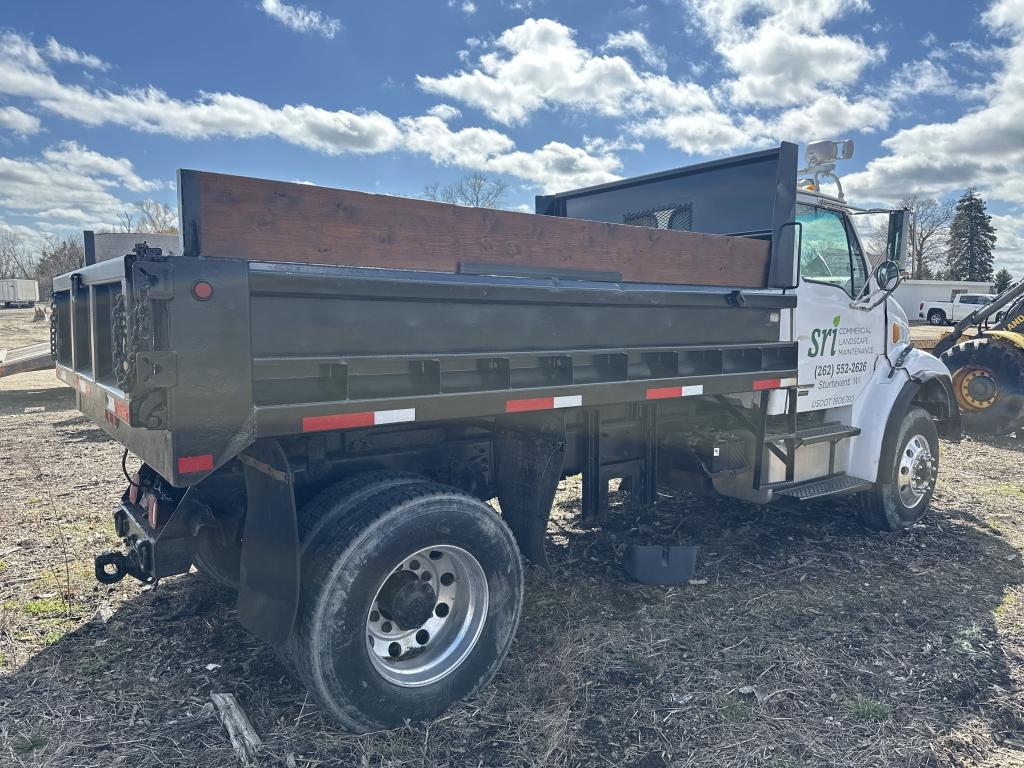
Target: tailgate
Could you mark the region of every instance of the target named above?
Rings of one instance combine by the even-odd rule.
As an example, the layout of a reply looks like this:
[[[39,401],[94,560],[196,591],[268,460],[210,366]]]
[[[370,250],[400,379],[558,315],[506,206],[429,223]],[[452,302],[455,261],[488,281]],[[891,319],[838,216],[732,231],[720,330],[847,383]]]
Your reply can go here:
[[[77,408],[175,486],[191,485],[239,453],[252,441],[251,365],[247,271],[244,262],[209,259],[162,259],[154,250],[140,249],[139,253],[91,265],[54,279],[53,345],[57,377],[76,390]],[[179,357],[189,360],[187,367],[178,365]]]

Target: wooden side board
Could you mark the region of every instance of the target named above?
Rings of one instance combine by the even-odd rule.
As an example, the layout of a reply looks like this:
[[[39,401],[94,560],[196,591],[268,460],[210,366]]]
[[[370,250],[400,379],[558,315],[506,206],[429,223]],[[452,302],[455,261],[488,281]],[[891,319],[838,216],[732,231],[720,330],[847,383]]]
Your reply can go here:
[[[181,169],[178,179],[181,226],[185,255],[268,261],[458,272],[460,264],[496,264],[520,267],[599,271],[621,274],[624,281],[757,288],[766,286],[769,262],[769,243],[759,240],[655,229],[496,210],[470,208],[419,200]]]

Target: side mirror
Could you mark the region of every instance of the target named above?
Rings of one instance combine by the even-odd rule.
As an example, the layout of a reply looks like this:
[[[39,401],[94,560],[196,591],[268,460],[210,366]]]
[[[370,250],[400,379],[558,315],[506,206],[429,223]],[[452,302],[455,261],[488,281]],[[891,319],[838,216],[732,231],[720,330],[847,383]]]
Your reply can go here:
[[[896,288],[902,276],[902,271],[899,264],[893,260],[886,260],[881,262],[875,267],[874,273],[875,281],[881,291],[890,292]]]
[[[907,246],[909,241],[912,218],[912,211],[905,209],[890,211],[889,217],[886,256],[887,261],[894,262],[901,268],[905,265]]]

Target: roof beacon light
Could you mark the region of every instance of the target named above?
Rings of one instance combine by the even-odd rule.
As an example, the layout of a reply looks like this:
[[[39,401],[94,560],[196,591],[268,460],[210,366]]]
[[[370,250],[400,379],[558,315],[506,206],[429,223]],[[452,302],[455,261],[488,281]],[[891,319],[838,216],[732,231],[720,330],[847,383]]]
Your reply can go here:
[[[812,191],[820,191],[820,184],[822,179],[834,181],[838,190],[837,197],[840,201],[845,199],[840,181],[835,172],[835,163],[839,160],[846,160],[852,158],[854,150],[854,140],[848,140],[834,141],[829,140],[810,142],[805,146],[805,159],[806,167],[799,171],[800,175],[805,175],[812,178],[801,179],[799,183]]]
[[[809,168],[817,166],[832,164],[838,160],[845,160],[853,158],[854,144],[853,140],[848,139],[840,141],[817,141],[808,143],[805,148],[805,162]]]

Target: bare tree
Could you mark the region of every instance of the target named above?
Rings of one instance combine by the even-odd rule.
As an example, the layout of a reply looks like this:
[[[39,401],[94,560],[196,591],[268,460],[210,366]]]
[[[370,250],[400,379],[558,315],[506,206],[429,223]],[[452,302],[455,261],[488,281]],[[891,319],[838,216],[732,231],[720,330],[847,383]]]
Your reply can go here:
[[[33,266],[33,261],[25,244],[24,239],[11,230],[4,229],[0,231],[0,278],[30,278]]]
[[[942,203],[933,198],[922,197],[912,194],[900,200],[896,207],[912,210],[913,222],[907,247],[909,271],[912,279],[928,279],[936,276],[944,264],[947,250],[948,230],[955,214],[955,202],[949,201]],[[880,253],[884,252],[887,235],[887,223],[883,222],[875,228],[869,240],[868,250]]]
[[[158,201],[148,199],[139,202],[136,206],[141,218],[138,231],[159,234],[178,234],[178,221],[177,212],[172,208]]]
[[[39,282],[40,296],[49,296],[52,292],[52,282],[54,277],[78,269],[84,265],[84,247],[82,242],[76,237],[69,236],[62,239],[54,235],[47,235],[40,249],[40,255],[34,270],[34,276]]]
[[[508,192],[508,183],[499,178],[491,178],[481,174],[471,174],[443,187],[436,182],[426,185],[422,195],[423,199],[471,207],[488,208],[504,208]]]
[[[129,233],[133,231],[132,224],[134,217],[134,213],[133,213],[127,209],[123,209],[121,213],[118,214],[118,220],[122,232]]]

